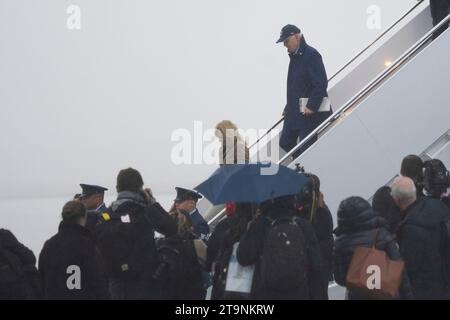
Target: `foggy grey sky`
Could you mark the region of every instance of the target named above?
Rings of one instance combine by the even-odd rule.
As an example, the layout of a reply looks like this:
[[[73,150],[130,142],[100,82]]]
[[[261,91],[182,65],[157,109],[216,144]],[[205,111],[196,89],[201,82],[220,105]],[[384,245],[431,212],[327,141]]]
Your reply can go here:
[[[64,195],[78,192],[80,182],[100,184],[114,189],[118,169],[133,166],[142,172],[146,184],[158,192],[172,192],[175,185],[194,187],[214,170],[215,166],[190,165],[174,166],[171,161],[171,133],[178,128],[193,130],[194,120],[202,120],[204,128],[213,127],[219,120],[230,119],[243,128],[267,129],[280,117],[285,101],[288,58],[284,46],[274,44],[282,26],[288,23],[296,24],[302,29],[307,41],[321,52],[329,76],[417,2],[413,0],[278,1],[234,0],[221,1],[195,0],[150,1],[138,0],[72,0],[0,0],[0,193],[0,197],[19,197]],[[382,10],[382,30],[368,30],[366,8],[371,5],[379,5]],[[71,3],[81,7],[81,30],[68,30],[66,9]]]

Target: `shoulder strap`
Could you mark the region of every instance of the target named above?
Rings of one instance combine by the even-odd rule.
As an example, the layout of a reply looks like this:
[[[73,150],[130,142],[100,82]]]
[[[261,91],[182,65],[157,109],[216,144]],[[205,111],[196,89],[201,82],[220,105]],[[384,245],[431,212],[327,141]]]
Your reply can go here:
[[[372,249],[375,249],[376,247],[377,242],[379,234],[380,229],[378,227],[376,230],[375,228],[374,235]]]

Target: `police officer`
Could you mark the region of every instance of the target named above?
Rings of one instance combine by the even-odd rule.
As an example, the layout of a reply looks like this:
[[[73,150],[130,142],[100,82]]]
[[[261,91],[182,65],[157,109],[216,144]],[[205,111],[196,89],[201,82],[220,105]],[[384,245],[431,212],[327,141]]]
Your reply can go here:
[[[198,200],[203,197],[196,192],[185,188],[176,187],[177,196],[174,201],[174,205],[175,209],[179,210],[183,210],[189,212],[192,223],[194,229],[194,233],[201,239],[205,239],[209,233],[209,226],[196,207]]]
[[[78,196],[85,206],[87,210],[92,210],[102,212],[107,209],[107,208],[104,202],[104,194],[108,189],[102,186],[85,184],[79,184],[82,189],[82,193]]]
[[[82,189],[82,193],[78,195],[77,200],[81,201],[85,206],[88,211],[87,216],[86,228],[93,232],[96,225],[97,225],[98,221],[99,214],[105,212],[107,208],[104,202],[104,194],[108,189],[102,186],[85,184],[79,184]]]

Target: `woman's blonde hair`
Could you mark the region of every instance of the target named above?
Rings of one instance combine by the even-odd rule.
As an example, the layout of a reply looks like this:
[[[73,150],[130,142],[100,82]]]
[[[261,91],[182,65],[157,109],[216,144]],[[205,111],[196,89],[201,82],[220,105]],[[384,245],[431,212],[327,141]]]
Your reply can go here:
[[[225,140],[226,134],[232,131],[234,137],[241,141],[243,140],[238,131],[237,127],[234,123],[229,120],[223,120],[217,124],[215,128],[216,130],[216,136]],[[220,137],[217,131],[219,131],[221,135]],[[227,138],[231,138],[233,137],[229,137]]]
[[[183,236],[185,236],[193,234],[193,227],[191,219],[189,213],[183,210],[173,210],[170,214],[174,219],[177,225],[177,230],[178,235]]]

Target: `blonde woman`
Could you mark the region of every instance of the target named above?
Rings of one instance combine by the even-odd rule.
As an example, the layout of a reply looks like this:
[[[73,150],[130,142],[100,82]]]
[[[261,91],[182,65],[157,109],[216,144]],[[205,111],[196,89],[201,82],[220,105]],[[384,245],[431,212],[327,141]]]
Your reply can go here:
[[[219,152],[220,158],[220,166],[228,164],[244,164],[249,162],[249,150],[243,138],[239,135],[238,129],[234,123],[228,120],[224,120],[219,123],[215,126],[216,131],[216,135],[219,139],[221,143],[221,147]]]

